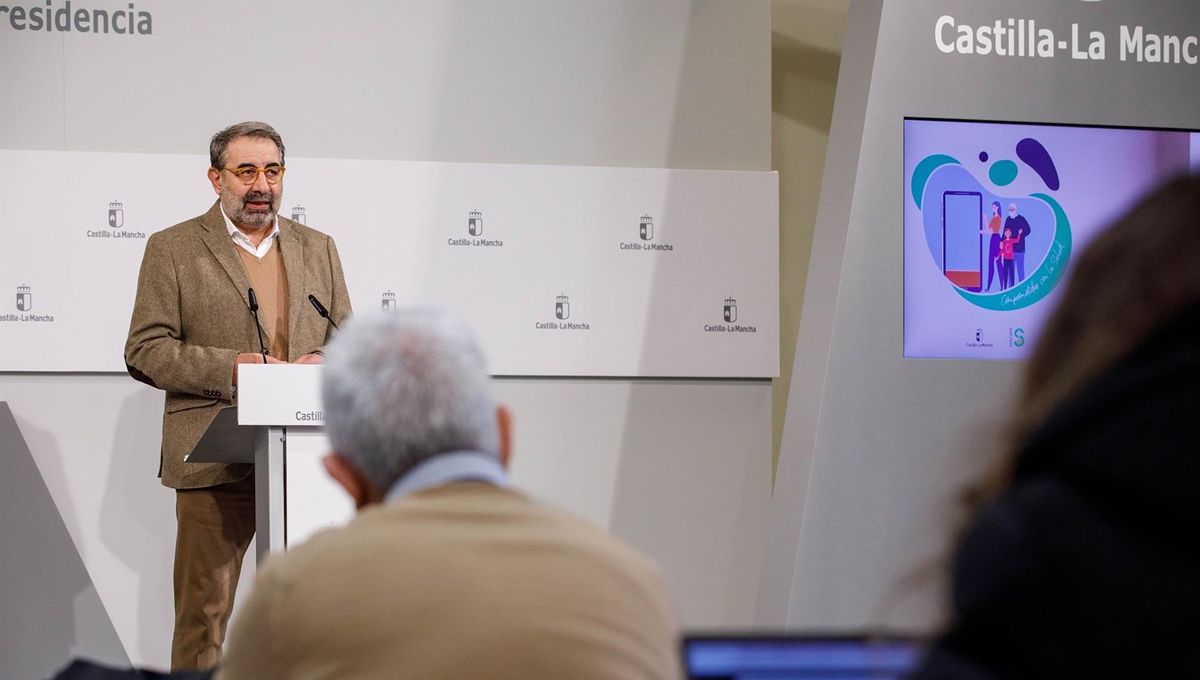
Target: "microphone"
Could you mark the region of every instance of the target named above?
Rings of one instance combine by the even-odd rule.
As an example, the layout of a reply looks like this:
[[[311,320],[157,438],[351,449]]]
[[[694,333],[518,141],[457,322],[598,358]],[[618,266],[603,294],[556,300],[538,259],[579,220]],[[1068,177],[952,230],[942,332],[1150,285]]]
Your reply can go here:
[[[267,364],[267,351],[263,339],[264,333],[259,318],[258,311],[259,307],[256,295],[254,290],[251,286],[248,290],[248,297],[249,305],[255,320],[260,343],[260,347],[263,358],[263,363]]]
[[[312,306],[321,317],[325,319],[336,329],[340,330],[337,323],[331,318],[329,312],[325,307],[313,294],[309,294],[307,297]]]

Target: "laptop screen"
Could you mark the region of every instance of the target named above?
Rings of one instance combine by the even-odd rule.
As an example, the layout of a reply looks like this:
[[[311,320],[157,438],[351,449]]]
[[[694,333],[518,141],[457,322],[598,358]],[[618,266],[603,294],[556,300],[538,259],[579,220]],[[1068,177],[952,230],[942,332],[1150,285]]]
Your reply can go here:
[[[809,680],[828,679],[845,680],[902,678],[915,669],[921,653],[921,645],[913,639],[795,636],[686,636],[683,643],[683,662],[689,680]]]

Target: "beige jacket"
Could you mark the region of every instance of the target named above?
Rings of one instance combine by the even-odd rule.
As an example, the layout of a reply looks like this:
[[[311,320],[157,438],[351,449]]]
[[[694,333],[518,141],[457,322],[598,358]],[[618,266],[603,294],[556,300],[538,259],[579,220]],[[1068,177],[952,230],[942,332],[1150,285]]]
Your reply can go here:
[[[259,351],[258,334],[248,301],[249,280],[225,225],[217,202],[207,213],[151,235],[147,241],[125,351],[125,362],[132,377],[166,391],[160,471],[163,485],[177,489],[206,487],[241,479],[250,473],[253,466],[189,463],[184,461],[222,407],[235,403],[232,375],[237,353]],[[311,307],[306,295],[315,294],[339,324],[349,315],[351,307],[336,246],[329,236],[280,216],[276,245],[281,250],[288,286],[289,357],[295,358],[324,346],[333,328]]]
[[[271,557],[260,569],[249,599],[234,622],[217,680],[287,679],[524,680],[678,680],[678,623],[658,569],[600,529],[514,491],[476,482],[462,482],[429,489],[362,512],[346,527],[322,532],[285,554]]]

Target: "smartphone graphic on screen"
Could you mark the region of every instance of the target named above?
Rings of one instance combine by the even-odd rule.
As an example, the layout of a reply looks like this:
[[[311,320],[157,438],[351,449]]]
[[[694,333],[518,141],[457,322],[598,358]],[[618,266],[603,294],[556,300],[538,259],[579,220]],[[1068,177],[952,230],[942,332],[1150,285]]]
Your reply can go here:
[[[982,288],[983,254],[983,236],[981,232],[983,227],[982,193],[972,191],[944,191],[942,198],[942,267],[944,276],[955,285],[968,291],[977,292]]]

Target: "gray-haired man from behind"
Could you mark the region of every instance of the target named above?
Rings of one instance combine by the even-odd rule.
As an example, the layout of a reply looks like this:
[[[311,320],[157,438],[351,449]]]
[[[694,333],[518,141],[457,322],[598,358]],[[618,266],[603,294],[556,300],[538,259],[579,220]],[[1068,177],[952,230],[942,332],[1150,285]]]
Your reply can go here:
[[[677,622],[657,568],[608,534],[560,510],[535,501],[512,487],[505,472],[512,448],[509,411],[495,405],[482,353],[464,324],[435,310],[415,310],[351,320],[326,350],[322,397],[332,452],[324,461],[329,474],[354,498],[360,514],[345,527],[324,532],[263,566],[247,605],[235,621],[219,679],[282,677],[329,678],[677,678]]]

